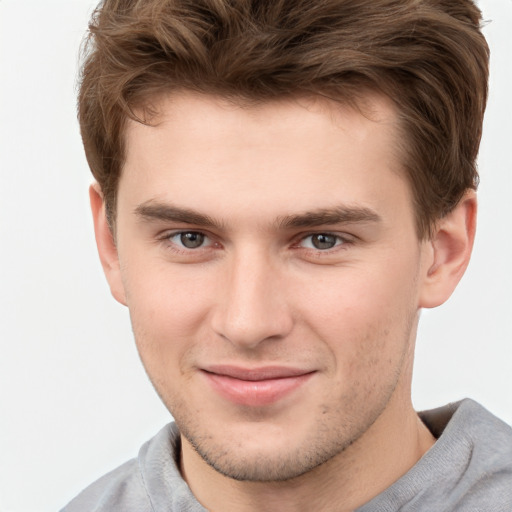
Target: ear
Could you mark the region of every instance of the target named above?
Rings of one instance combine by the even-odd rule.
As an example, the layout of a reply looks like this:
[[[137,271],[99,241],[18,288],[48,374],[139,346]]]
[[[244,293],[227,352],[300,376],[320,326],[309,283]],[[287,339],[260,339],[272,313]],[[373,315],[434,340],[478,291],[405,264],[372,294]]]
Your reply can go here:
[[[423,284],[420,294],[419,306],[423,308],[431,308],[439,306],[450,297],[464,273],[469,263],[475,235],[477,204],[475,191],[469,190],[463,197],[456,207],[449,213],[438,221],[432,237],[427,243],[429,256],[429,260],[423,280]]]
[[[126,306],[126,297],[121,275],[119,259],[116,245],[109,225],[108,225],[103,197],[99,184],[95,183],[90,186],[89,191],[90,201],[94,224],[96,242],[101,263],[112,294],[115,299],[122,304]]]

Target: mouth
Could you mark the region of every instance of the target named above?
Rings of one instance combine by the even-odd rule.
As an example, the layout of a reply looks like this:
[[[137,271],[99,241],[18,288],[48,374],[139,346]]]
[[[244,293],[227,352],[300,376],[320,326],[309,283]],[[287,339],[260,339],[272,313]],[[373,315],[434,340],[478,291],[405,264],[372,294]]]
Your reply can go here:
[[[303,369],[275,366],[270,366],[255,368],[246,368],[235,366],[224,365],[220,366],[212,366],[202,369],[203,374],[215,392],[225,399],[237,405],[258,407],[273,404],[294,392],[309,380],[315,372]]]

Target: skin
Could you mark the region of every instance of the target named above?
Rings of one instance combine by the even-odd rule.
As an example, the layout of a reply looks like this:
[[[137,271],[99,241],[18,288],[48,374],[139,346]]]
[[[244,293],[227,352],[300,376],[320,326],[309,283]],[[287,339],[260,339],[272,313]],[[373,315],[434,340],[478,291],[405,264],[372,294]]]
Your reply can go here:
[[[435,441],[412,409],[410,391],[415,337],[420,308],[437,306],[448,298],[467,266],[474,234],[476,205],[474,194],[468,193],[454,211],[439,221],[431,240],[418,240],[410,188],[402,174],[397,147],[396,111],[385,98],[369,94],[370,117],[325,99],[293,98],[248,107],[235,106],[220,98],[181,93],[161,99],[158,117],[148,126],[129,121],[126,133],[127,153],[118,191],[115,243],[106,222],[101,192],[97,184],[90,189],[99,253],[114,297],[129,308],[137,346],[150,380],[179,425],[182,435],[181,472],[199,501],[211,511],[294,510],[353,510],[381,492],[413,466]],[[263,368],[296,369],[307,375],[289,392],[274,399],[242,388],[240,402],[219,392],[211,377],[221,365],[259,372]]]

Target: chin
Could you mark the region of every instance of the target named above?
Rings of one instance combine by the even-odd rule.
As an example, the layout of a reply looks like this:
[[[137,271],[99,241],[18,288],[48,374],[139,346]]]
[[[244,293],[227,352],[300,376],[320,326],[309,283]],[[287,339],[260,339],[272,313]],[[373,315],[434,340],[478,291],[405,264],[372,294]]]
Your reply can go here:
[[[295,479],[323,464],[342,451],[344,447],[338,447],[335,452],[321,453],[313,449],[307,450],[300,449],[290,450],[286,448],[279,450],[265,448],[253,451],[235,449],[231,448],[223,451],[219,450],[213,450],[211,446],[206,450],[202,450],[200,446],[194,446],[195,450],[208,465],[224,476],[238,481],[259,482],[280,482]]]
[[[220,474],[237,481],[258,482],[282,482],[298,478],[337,457],[363,433],[369,425],[365,425],[360,430],[354,431],[352,421],[343,426],[339,424],[332,431],[327,424],[317,420],[305,425],[297,423],[292,428],[276,427],[276,425],[262,423],[249,425],[243,422],[230,428],[226,425],[220,431],[221,435],[202,433],[198,427],[181,429],[182,435],[203,461]]]

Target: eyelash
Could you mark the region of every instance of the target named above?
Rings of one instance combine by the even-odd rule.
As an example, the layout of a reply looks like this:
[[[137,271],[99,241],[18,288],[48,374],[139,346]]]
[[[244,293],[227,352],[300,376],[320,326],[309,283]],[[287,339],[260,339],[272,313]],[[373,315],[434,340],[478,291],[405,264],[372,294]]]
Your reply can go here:
[[[342,235],[326,231],[302,234],[295,238],[296,241],[292,244],[292,249],[303,249],[309,252],[312,252],[319,256],[331,254],[336,251],[343,250],[354,243],[354,237],[344,234]],[[166,247],[176,253],[189,255],[194,252],[198,252],[203,249],[220,247],[220,244],[213,241],[211,236],[201,231],[191,230],[180,230],[182,231],[166,232],[158,240],[165,243]],[[335,238],[335,245],[331,248],[321,249],[313,247],[307,247],[301,246],[301,243],[312,237],[321,235]],[[174,238],[189,234],[198,235],[211,242],[207,245],[201,245],[196,248],[188,248],[173,241]]]
[[[298,248],[302,248],[313,251],[319,254],[332,253],[330,252],[340,250],[344,246],[351,243],[351,240],[349,240],[348,236],[342,236],[338,234],[329,232],[317,232],[301,236],[296,245]],[[317,247],[308,247],[300,246],[300,244],[304,242],[308,239],[315,237],[331,237],[335,239],[335,245],[329,248],[321,249]],[[314,245],[313,241],[310,245]]]
[[[159,236],[159,241],[163,242],[165,246],[175,252],[182,254],[189,254],[193,252],[197,252],[201,249],[204,249],[212,246],[219,245],[212,241],[210,236],[200,231],[192,230],[180,230],[182,231],[168,232],[164,233],[160,238]],[[212,242],[207,245],[201,245],[196,248],[188,248],[177,243],[173,241],[174,238],[182,236],[188,234],[192,234],[202,236],[205,240],[209,240]]]

